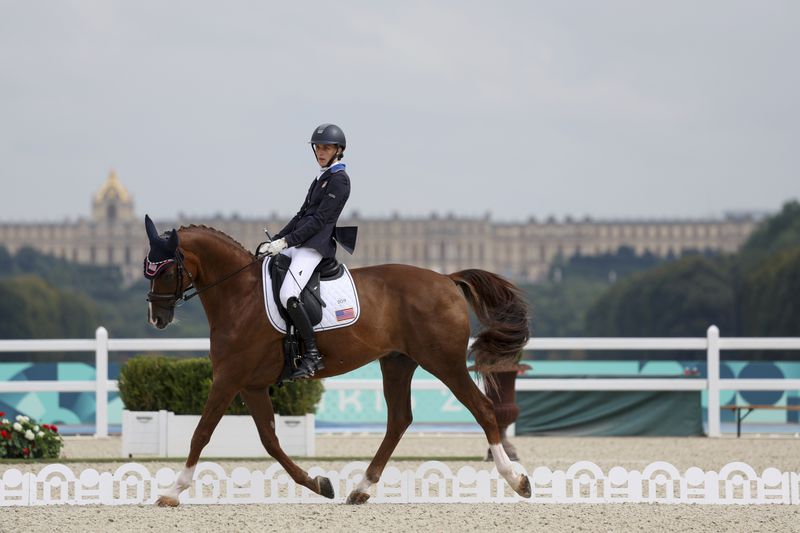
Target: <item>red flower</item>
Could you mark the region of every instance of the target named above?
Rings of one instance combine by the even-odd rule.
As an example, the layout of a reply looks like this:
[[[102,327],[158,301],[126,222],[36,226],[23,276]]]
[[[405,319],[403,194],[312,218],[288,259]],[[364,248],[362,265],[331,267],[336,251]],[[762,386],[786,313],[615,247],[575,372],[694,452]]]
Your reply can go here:
[[[6,413],[4,412],[0,412],[0,417],[2,417],[6,415]]]
[[[41,427],[49,430],[50,429],[50,425],[48,424],[43,424],[45,423],[41,424]]]
[[[29,455],[30,453],[30,452],[29,448],[25,447],[22,451],[25,456]]]
[[[58,433],[58,428],[54,425],[50,425],[50,429],[55,432]]]
[[[0,437],[1,435],[3,439],[8,439],[9,441],[11,437],[10,433],[5,430],[0,430]]]

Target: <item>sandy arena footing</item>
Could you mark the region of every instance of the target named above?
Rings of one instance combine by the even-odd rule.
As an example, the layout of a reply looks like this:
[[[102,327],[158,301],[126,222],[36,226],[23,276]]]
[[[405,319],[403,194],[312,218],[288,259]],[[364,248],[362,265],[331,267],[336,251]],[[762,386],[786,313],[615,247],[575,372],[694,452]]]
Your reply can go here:
[[[517,531],[521,530],[580,531],[660,530],[681,531],[800,531],[800,505],[699,506],[695,505],[619,504],[608,505],[390,504],[357,506],[277,505],[193,505],[164,510],[153,506],[89,506],[15,507],[3,509],[0,531],[159,531],[166,528],[172,531],[306,531],[355,529],[361,531]],[[784,471],[800,471],[800,439],[790,437],[696,438],[594,438],[518,437],[513,440],[527,469],[539,466],[563,469],[580,460],[592,461],[605,470],[615,466],[638,468],[657,460],[667,461],[681,470],[694,466],[713,471],[732,461],[746,462],[758,471],[772,466]],[[476,434],[406,435],[394,455],[403,460],[388,463],[401,468],[413,468],[432,456],[455,468],[467,465],[488,469],[492,466],[480,460],[486,453],[486,439]],[[382,437],[371,434],[318,435],[316,458],[297,459],[304,468],[319,465],[333,469],[353,460],[371,457]],[[67,437],[63,452],[73,470],[89,468],[110,472],[131,459],[120,458],[120,438]],[[215,460],[228,470],[240,466],[262,469],[273,461],[265,455],[263,459]],[[144,463],[152,472],[163,466],[179,469],[184,459],[167,459]],[[0,464],[0,474],[7,468],[38,472],[43,463]]]

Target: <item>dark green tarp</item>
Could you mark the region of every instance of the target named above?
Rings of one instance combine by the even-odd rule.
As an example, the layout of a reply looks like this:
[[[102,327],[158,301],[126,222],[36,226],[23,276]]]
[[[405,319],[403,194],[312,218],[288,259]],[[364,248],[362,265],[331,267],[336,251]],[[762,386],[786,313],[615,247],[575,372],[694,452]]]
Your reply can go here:
[[[700,392],[692,391],[517,391],[517,403],[520,409],[520,414],[516,422],[516,435],[545,434],[596,436],[625,436],[638,435],[661,436],[680,436],[703,435],[702,413]]]

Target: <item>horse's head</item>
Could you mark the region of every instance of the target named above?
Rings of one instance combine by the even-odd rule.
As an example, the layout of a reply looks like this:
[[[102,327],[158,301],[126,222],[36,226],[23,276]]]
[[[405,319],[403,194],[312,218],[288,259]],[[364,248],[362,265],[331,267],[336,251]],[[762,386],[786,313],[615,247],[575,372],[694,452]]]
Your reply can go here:
[[[179,241],[178,232],[174,229],[160,236],[150,217],[146,215],[145,220],[145,226],[150,246],[149,251],[144,260],[144,277],[151,281],[147,299],[149,303],[148,310],[148,321],[157,328],[162,329],[172,322],[177,301],[181,298],[186,289],[184,277],[186,270],[184,264],[183,253],[179,247]]]

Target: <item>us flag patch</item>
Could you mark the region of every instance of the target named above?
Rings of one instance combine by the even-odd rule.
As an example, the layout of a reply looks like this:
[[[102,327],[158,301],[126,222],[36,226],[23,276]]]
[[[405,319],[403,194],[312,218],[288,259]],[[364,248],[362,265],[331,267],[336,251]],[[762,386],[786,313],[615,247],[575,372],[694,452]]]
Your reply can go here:
[[[342,321],[352,319],[355,317],[354,310],[351,306],[350,308],[341,309],[335,311],[337,323]]]

